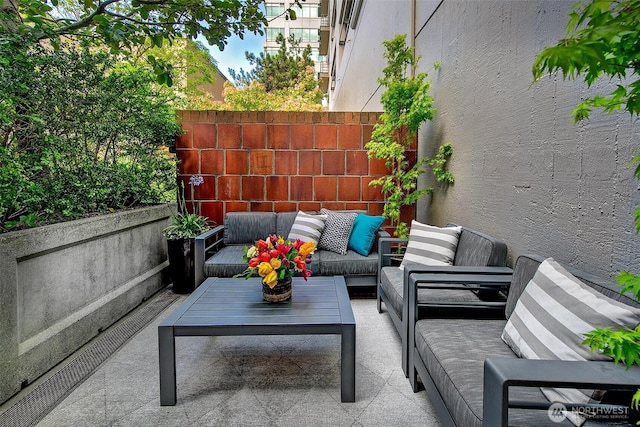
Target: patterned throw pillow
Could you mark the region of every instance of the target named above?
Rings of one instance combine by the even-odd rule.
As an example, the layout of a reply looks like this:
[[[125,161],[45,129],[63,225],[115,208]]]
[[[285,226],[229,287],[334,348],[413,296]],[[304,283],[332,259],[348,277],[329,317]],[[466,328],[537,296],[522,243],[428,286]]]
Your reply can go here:
[[[295,219],[288,236],[288,239],[292,240],[299,239],[306,242],[312,241],[317,245],[325,225],[327,217],[326,215],[312,215],[299,211]]]
[[[320,213],[327,216],[325,227],[318,243],[318,248],[331,251],[343,255],[347,254],[348,243],[353,227],[354,221],[358,214],[356,212],[350,213],[344,213],[331,211],[323,208]]]
[[[461,227],[448,227],[442,228],[423,224],[417,221],[413,220],[411,224],[409,239],[404,257],[400,267],[408,264],[439,265],[452,265],[454,260]]]
[[[541,263],[534,276],[524,289],[503,331],[502,338],[519,357],[531,359],[562,360],[610,360],[610,358],[590,350],[588,346],[582,344],[585,333],[599,327],[634,328],[640,323],[640,310],[609,298],[583,283],[550,257]],[[587,390],[542,388],[543,392],[550,401],[585,404],[599,401],[599,395]],[[570,420],[578,425],[583,421],[579,416]]]

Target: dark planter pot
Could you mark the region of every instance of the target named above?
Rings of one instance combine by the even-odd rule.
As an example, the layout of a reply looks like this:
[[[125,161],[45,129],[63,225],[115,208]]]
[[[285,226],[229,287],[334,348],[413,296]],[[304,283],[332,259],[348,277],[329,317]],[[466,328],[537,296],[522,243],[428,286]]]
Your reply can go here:
[[[195,239],[167,240],[168,248],[168,255],[170,267],[170,272],[173,284],[173,292],[180,294],[185,294],[193,292],[197,285],[195,281],[194,254],[194,245]]]

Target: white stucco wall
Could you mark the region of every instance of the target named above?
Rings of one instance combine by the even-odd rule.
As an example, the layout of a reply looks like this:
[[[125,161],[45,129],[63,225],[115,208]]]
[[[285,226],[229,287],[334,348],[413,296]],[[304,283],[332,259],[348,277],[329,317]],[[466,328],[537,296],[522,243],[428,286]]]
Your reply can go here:
[[[489,1],[445,0],[441,2],[418,1],[416,11],[416,50],[422,57],[420,69],[430,73],[437,112],[434,120],[420,128],[419,143],[421,154],[431,154],[440,143],[451,142],[455,150],[449,167],[457,180],[447,191],[438,188],[430,204],[426,199],[419,203],[417,219],[438,225],[454,222],[472,227],[502,238],[509,245],[511,262],[518,254],[531,253],[554,257],[560,261],[601,276],[612,277],[622,268],[640,272],[640,238],[634,231],[632,211],[640,202],[639,186],[628,163],[638,149],[640,122],[623,113],[610,116],[596,110],[589,121],[574,124],[569,114],[579,100],[589,93],[607,88],[603,84],[588,92],[582,82],[563,81],[561,76],[547,78],[532,84],[531,66],[537,53],[563,36],[572,1]],[[378,105],[374,99],[363,102],[358,92],[373,93],[362,88],[350,96],[344,91],[335,100],[341,109],[360,111]],[[384,40],[370,33],[370,74],[378,74],[385,61],[379,61],[372,47]],[[366,0],[365,9],[376,9],[375,16],[385,16],[378,1]],[[385,38],[408,31],[408,25],[385,30]],[[378,26],[363,19],[359,30],[361,35],[365,26]],[[433,61],[441,62],[440,70],[432,70]],[[373,97],[379,100],[379,89]],[[357,39],[353,46],[362,46]]]
[[[358,23],[355,29],[349,29],[348,35],[341,54],[336,38],[333,42],[333,47],[341,57],[336,72],[336,86],[330,104],[331,111],[381,111],[380,96],[382,90],[376,80],[382,76],[382,70],[386,65],[386,61],[383,57],[385,50],[381,41],[390,39],[399,33],[409,33],[411,15],[410,10],[410,2],[405,0],[364,0]]]

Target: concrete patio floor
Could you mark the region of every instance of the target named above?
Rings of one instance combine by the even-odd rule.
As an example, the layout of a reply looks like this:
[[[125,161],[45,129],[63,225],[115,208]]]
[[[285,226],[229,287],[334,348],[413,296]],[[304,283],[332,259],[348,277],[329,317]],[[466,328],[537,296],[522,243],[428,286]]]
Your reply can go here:
[[[402,372],[400,340],[387,314],[377,314],[375,299],[352,297],[351,301],[356,321],[356,403],[340,403],[340,336],[326,335],[308,336],[182,337],[176,339],[177,377],[177,406],[163,406],[159,403],[157,326],[162,319],[186,297],[180,296],[112,355],[35,425],[44,426],[319,426],[441,426],[424,390],[414,394]],[[5,412],[19,397],[0,408]]]

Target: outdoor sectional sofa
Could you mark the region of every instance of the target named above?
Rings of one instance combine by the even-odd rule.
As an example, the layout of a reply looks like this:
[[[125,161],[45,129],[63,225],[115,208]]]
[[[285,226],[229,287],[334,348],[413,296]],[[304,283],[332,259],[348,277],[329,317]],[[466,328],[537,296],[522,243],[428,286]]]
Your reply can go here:
[[[557,314],[557,307],[589,320],[594,315],[590,312],[581,313],[581,303],[588,299],[580,292],[591,292],[597,301],[605,295],[633,313],[629,324],[635,323],[640,304],[628,294],[620,294],[620,288],[614,284],[578,270],[566,268],[588,291],[572,290],[569,295],[581,295],[577,300],[567,299],[562,289],[559,299],[543,303],[532,297],[538,287],[550,296],[558,295],[554,282],[568,280],[559,272],[563,267],[551,260],[546,260],[542,269],[543,257],[522,255],[516,261],[512,274],[508,275],[509,288],[504,317],[500,319],[480,319],[461,316],[450,318],[421,318],[419,312],[423,297],[417,298],[420,292],[443,291],[443,286],[455,287],[462,283],[482,283],[490,289],[493,273],[489,267],[481,268],[476,271],[463,267],[449,267],[448,281],[439,266],[431,272],[409,273],[408,290],[409,311],[407,317],[409,328],[409,378],[415,392],[421,380],[444,425],[470,427],[475,426],[538,425],[572,425],[556,405],[550,409],[550,402],[539,387],[586,388],[602,390],[617,389],[618,397],[613,402],[627,407],[590,408],[579,400],[573,413],[591,411],[598,419],[588,419],[584,425],[599,425],[617,421],[628,409],[631,394],[640,386],[640,369],[634,367],[628,370],[610,361],[582,361],[532,360],[537,357],[519,358],[501,337],[509,320],[511,329],[519,320],[533,331],[542,323],[549,332],[536,331],[532,336],[546,342],[545,333],[549,333],[562,343],[569,343],[563,328],[570,324]],[[500,275],[495,287],[504,289],[504,275],[499,268]],[[520,351],[530,351],[516,338],[513,345]],[[525,307],[535,320],[522,321]],[[590,358],[597,355],[586,349],[580,350]],[[604,403],[614,394],[610,391],[604,397]],[[580,347],[581,334],[575,334],[578,339],[576,346]],[[529,342],[533,349],[539,350],[534,343]],[[608,307],[606,313],[615,311]]]
[[[195,245],[195,261],[196,283],[201,283],[205,277],[231,277],[244,271],[247,266],[242,258],[244,247],[252,245],[258,240],[274,234],[286,238],[289,234],[298,212],[232,212],[226,214],[222,224],[196,238]],[[378,269],[378,256],[375,248],[366,256],[349,249],[344,255],[328,250],[317,249],[313,255],[309,267],[314,276],[344,276],[348,287],[374,286]],[[367,214],[366,212],[357,210],[338,211],[342,213]],[[379,230],[376,234],[376,238],[390,236],[386,232]]]
[[[391,246],[408,243],[408,239],[386,237],[380,239],[378,243],[379,268],[377,286],[377,310],[382,313],[382,301],[385,304],[387,311],[401,338],[402,346],[402,365],[404,373],[408,376],[408,325],[406,321],[409,307],[406,297],[408,280],[411,274],[416,274],[426,268],[430,271],[448,271],[449,267],[436,268],[419,265],[407,265],[403,270],[391,265],[395,255]],[[461,227],[453,263],[455,267],[470,266],[474,272],[483,266],[505,267],[507,258],[507,247],[505,243],[494,237],[467,227]],[[502,292],[471,290],[463,285],[463,289],[431,290],[420,291],[418,296],[424,312],[432,302],[432,309],[442,308],[446,299],[448,309],[466,309],[468,315],[478,308],[492,309],[494,316],[499,316],[504,310],[506,295]],[[510,269],[504,268],[502,272],[510,272]],[[455,223],[447,226],[454,227]],[[482,314],[487,314],[487,309]]]

